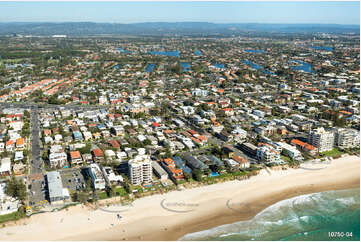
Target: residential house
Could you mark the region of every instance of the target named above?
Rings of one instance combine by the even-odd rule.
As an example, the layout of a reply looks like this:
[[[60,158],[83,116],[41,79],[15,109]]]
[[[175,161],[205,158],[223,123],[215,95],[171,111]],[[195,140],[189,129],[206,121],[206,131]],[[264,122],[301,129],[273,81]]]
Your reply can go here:
[[[24,138],[18,138],[16,141],[16,149],[19,150],[23,150],[25,147]]]
[[[15,144],[13,140],[10,140],[6,142],[6,151],[9,152],[13,152],[15,148]]]
[[[199,169],[203,171],[209,168],[208,167],[207,165],[206,165],[202,162],[196,158],[191,155],[187,154],[183,156],[184,160],[185,160],[187,165],[192,169]]]
[[[70,151],[70,155],[71,163],[75,165],[76,164],[80,164],[84,161],[83,160],[79,151]]]
[[[231,158],[238,163],[239,163],[239,168],[244,169],[248,169],[250,167],[250,163],[246,158],[239,156],[235,155]]]
[[[104,158],[103,151],[101,149],[97,148],[92,150],[93,158],[94,162],[99,162],[103,160]]]

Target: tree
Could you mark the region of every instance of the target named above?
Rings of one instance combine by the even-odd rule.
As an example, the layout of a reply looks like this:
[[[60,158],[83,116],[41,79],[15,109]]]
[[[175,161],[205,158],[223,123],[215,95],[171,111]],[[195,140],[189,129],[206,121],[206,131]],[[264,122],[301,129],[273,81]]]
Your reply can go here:
[[[92,178],[88,178],[86,182],[86,184],[85,191],[88,192],[92,190],[91,179]]]
[[[107,194],[108,197],[113,197],[114,193],[114,187],[112,186],[107,186],[105,190]]]
[[[30,114],[28,110],[26,110],[24,111],[24,115],[26,118],[30,118]]]
[[[72,194],[71,197],[73,202],[78,202],[79,200],[79,196],[78,192],[76,192]]]
[[[82,203],[84,203],[88,201],[88,198],[89,196],[87,192],[80,192],[78,195],[78,201]]]
[[[131,193],[131,188],[129,180],[127,177],[124,177],[123,186],[125,190],[127,193]]]
[[[10,180],[6,183],[5,193],[10,196],[18,199],[22,202],[25,200],[26,196],[26,187],[24,183],[21,179],[18,180],[14,177],[16,176],[12,176]]]
[[[202,174],[201,170],[197,169],[194,169],[192,173],[193,177],[196,181],[201,181],[202,179]]]
[[[184,177],[186,181],[189,181],[191,177],[192,176],[188,173],[184,173]]]
[[[91,153],[91,144],[87,143],[89,144],[86,144],[86,146],[79,149],[77,150],[82,154]]]

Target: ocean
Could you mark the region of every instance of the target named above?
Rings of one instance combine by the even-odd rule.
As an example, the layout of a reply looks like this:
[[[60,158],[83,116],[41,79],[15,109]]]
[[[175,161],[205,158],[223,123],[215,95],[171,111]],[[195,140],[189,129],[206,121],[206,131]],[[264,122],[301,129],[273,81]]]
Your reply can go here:
[[[226,241],[244,241],[248,240],[279,241],[300,241],[298,240],[313,241],[342,240],[360,241],[360,188],[354,189],[329,191],[298,196],[293,198],[281,201],[268,207],[256,215],[253,219],[219,226],[208,230],[187,234],[178,240],[196,240],[211,241],[215,240]]]

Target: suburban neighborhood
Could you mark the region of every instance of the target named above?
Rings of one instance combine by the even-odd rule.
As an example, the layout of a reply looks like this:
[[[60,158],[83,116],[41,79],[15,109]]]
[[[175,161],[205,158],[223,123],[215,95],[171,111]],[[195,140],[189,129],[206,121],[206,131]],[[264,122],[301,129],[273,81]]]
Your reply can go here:
[[[292,169],[311,161],[327,161],[349,154],[359,154],[360,134],[360,104],[359,35],[341,34],[316,34],[307,36],[297,35],[287,38],[280,35],[246,37],[166,37],[112,38],[102,37],[80,38],[62,35],[44,37],[16,34],[0,38],[0,102],[0,215],[9,214],[20,217],[19,212],[31,214],[56,204],[60,207],[76,203],[94,202],[112,197],[120,197],[125,201],[148,195],[235,179],[246,179],[264,169]]]

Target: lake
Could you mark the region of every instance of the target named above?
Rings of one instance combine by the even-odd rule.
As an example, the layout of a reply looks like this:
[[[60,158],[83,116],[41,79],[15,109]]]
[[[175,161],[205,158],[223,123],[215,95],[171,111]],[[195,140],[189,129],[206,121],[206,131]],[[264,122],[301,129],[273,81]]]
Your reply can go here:
[[[146,68],[145,72],[149,72],[148,73],[152,71],[154,69],[155,65],[156,64],[148,64]]]
[[[202,56],[202,54],[199,50],[195,50],[195,52],[194,53],[198,56]]]
[[[122,48],[117,48],[115,49],[121,53],[129,54],[132,52],[127,50],[126,50]]]
[[[161,55],[168,56],[179,57],[180,55],[180,51],[150,51],[149,53],[153,55]]]
[[[224,64],[216,63],[211,66],[214,66],[216,68],[224,69],[225,67],[225,65]]]
[[[288,62],[301,64],[302,65],[292,66],[291,65],[291,69],[297,71],[297,70],[306,72],[307,73],[314,73],[314,71],[312,69],[312,65],[308,63],[298,60],[291,60]]]
[[[186,62],[182,62],[181,65],[183,67],[183,71],[188,71],[190,68],[190,63]]]
[[[333,47],[327,46],[312,46],[312,49],[317,50],[332,51],[334,50]]]
[[[253,63],[250,61],[247,60],[243,61],[243,63],[253,68],[253,69],[258,70],[263,69],[263,72],[266,74],[271,75],[275,75],[275,73],[271,72],[270,71],[265,69],[260,65]]]

